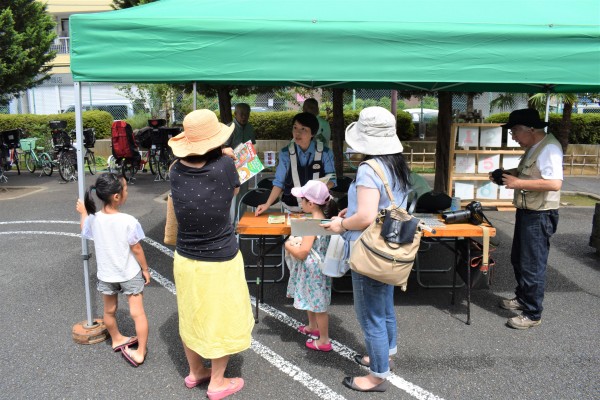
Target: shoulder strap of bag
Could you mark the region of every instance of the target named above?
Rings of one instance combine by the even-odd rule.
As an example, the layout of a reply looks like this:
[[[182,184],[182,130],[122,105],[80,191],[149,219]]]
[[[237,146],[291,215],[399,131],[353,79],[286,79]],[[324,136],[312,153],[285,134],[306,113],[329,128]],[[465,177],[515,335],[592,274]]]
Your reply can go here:
[[[481,270],[487,271],[489,267],[489,250],[490,236],[489,227],[488,227],[481,225],[481,226],[483,233],[483,252],[482,257],[483,255],[482,266]]]
[[[295,141],[292,140],[292,141],[289,145],[290,166],[293,184],[294,187],[299,187],[303,186],[301,185],[299,175],[297,169],[298,162],[297,161],[297,157],[295,145]]]
[[[395,200],[389,185],[387,178],[385,174],[379,165],[376,160],[372,159],[363,162],[360,164],[367,164],[372,168],[382,181],[384,185],[392,206],[392,207],[396,208]]]

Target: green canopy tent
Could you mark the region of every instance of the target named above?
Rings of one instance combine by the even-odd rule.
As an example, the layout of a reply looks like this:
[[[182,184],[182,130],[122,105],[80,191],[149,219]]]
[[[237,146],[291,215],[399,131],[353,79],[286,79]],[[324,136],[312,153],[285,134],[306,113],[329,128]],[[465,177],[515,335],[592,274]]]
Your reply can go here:
[[[600,91],[600,2],[593,0],[569,2],[563,0],[478,2],[471,0],[426,0],[421,2],[393,0],[358,1],[354,0],[334,1],[305,0],[297,4],[272,0],[249,1],[243,0],[163,0],[150,4],[113,12],[73,15],[70,20],[71,44],[71,68],[75,81],[163,82],[207,82],[227,84],[269,85],[445,91],[566,92]]]
[[[420,2],[395,0],[341,1],[304,0],[298,3],[269,0],[164,0],[124,10],[92,14],[73,15],[70,19],[71,49],[71,68],[75,84],[77,143],[82,144],[81,93],[80,82],[208,82],[216,84],[358,88],[471,92],[490,91],[521,92],[600,92],[600,2],[593,0],[566,1],[562,0],[481,2],[470,0],[425,0]],[[82,151],[78,149],[79,194],[83,196],[84,180]],[[87,245],[84,239],[82,245],[86,259]],[[88,323],[92,320],[88,304]]]

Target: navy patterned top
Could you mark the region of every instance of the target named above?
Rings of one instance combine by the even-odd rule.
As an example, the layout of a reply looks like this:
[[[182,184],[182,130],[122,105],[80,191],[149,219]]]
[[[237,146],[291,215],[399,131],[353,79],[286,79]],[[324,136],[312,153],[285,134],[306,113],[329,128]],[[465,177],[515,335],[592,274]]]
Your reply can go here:
[[[174,208],[178,224],[178,233],[176,247],[178,254],[190,259],[204,261],[228,261],[234,258],[238,251],[238,245],[230,215],[230,209],[233,197],[234,188],[240,187],[239,177],[232,159],[226,156],[222,156],[209,162],[201,168],[194,168],[186,166],[179,162],[174,165],[170,173],[171,188]]]

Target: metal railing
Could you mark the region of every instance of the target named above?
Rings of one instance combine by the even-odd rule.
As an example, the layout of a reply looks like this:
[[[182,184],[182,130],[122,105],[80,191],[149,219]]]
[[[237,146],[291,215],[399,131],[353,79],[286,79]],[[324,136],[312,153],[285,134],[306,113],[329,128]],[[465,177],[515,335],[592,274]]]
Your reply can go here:
[[[70,38],[68,37],[58,37],[50,47],[51,52],[52,51],[56,51],[58,55],[59,54],[69,54],[70,50]]]

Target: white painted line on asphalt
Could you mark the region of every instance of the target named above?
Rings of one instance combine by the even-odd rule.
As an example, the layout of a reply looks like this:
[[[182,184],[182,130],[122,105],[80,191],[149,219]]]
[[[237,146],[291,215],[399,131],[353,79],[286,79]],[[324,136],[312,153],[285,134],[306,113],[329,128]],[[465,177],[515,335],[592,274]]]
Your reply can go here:
[[[251,347],[255,353],[262,357],[285,374],[291,377],[321,398],[325,400],[343,400],[346,398],[337,393],[322,382],[303,371],[295,365],[281,357],[270,349],[254,339],[252,339]],[[0,232],[0,235],[25,235],[29,234],[54,235],[73,237],[81,238],[80,234],[64,232],[42,231],[12,231],[10,232]],[[151,277],[173,294],[176,294],[175,284],[151,268],[149,268]],[[172,258],[174,253],[171,250],[150,238],[146,238],[142,240]],[[22,221],[19,223],[34,223],[38,221]]]
[[[73,221],[49,220],[36,220],[34,221],[0,221],[0,225],[17,224],[45,224],[43,223],[52,224],[72,224],[79,225],[80,223],[81,222]]]
[[[287,361],[267,347],[253,339],[251,346],[254,351],[281,371],[285,373],[317,395],[321,399],[341,400],[345,398],[331,389],[320,381],[312,377],[297,366]]]
[[[287,374],[324,399],[344,399],[342,397],[321,382],[302,371],[266,347],[253,339],[252,346],[253,350],[283,372]],[[393,385],[419,400],[444,400],[439,397],[393,373],[387,379]],[[283,312],[265,303],[260,303],[259,308],[270,316],[289,326],[295,330],[301,323]],[[333,350],[345,358],[354,362],[354,356],[357,352],[341,343],[332,339]],[[172,293],[176,294],[175,284],[151,268],[149,268],[152,278]],[[61,232],[31,231],[16,231],[12,232],[0,232],[0,234],[47,234],[80,237],[80,234]],[[174,254],[172,250],[150,238],[146,238],[142,240],[154,247],[169,257],[173,258]],[[0,222],[0,224],[17,223],[23,224],[28,223],[56,223],[79,224],[78,222],[68,221],[13,221],[9,222]],[[321,396],[322,393],[330,393],[340,397]],[[256,299],[250,295],[252,304],[255,305]],[[321,388],[326,388],[328,391],[322,392]],[[312,390],[319,387],[318,391]],[[301,374],[305,374],[308,380]],[[298,380],[298,376],[303,377]]]

